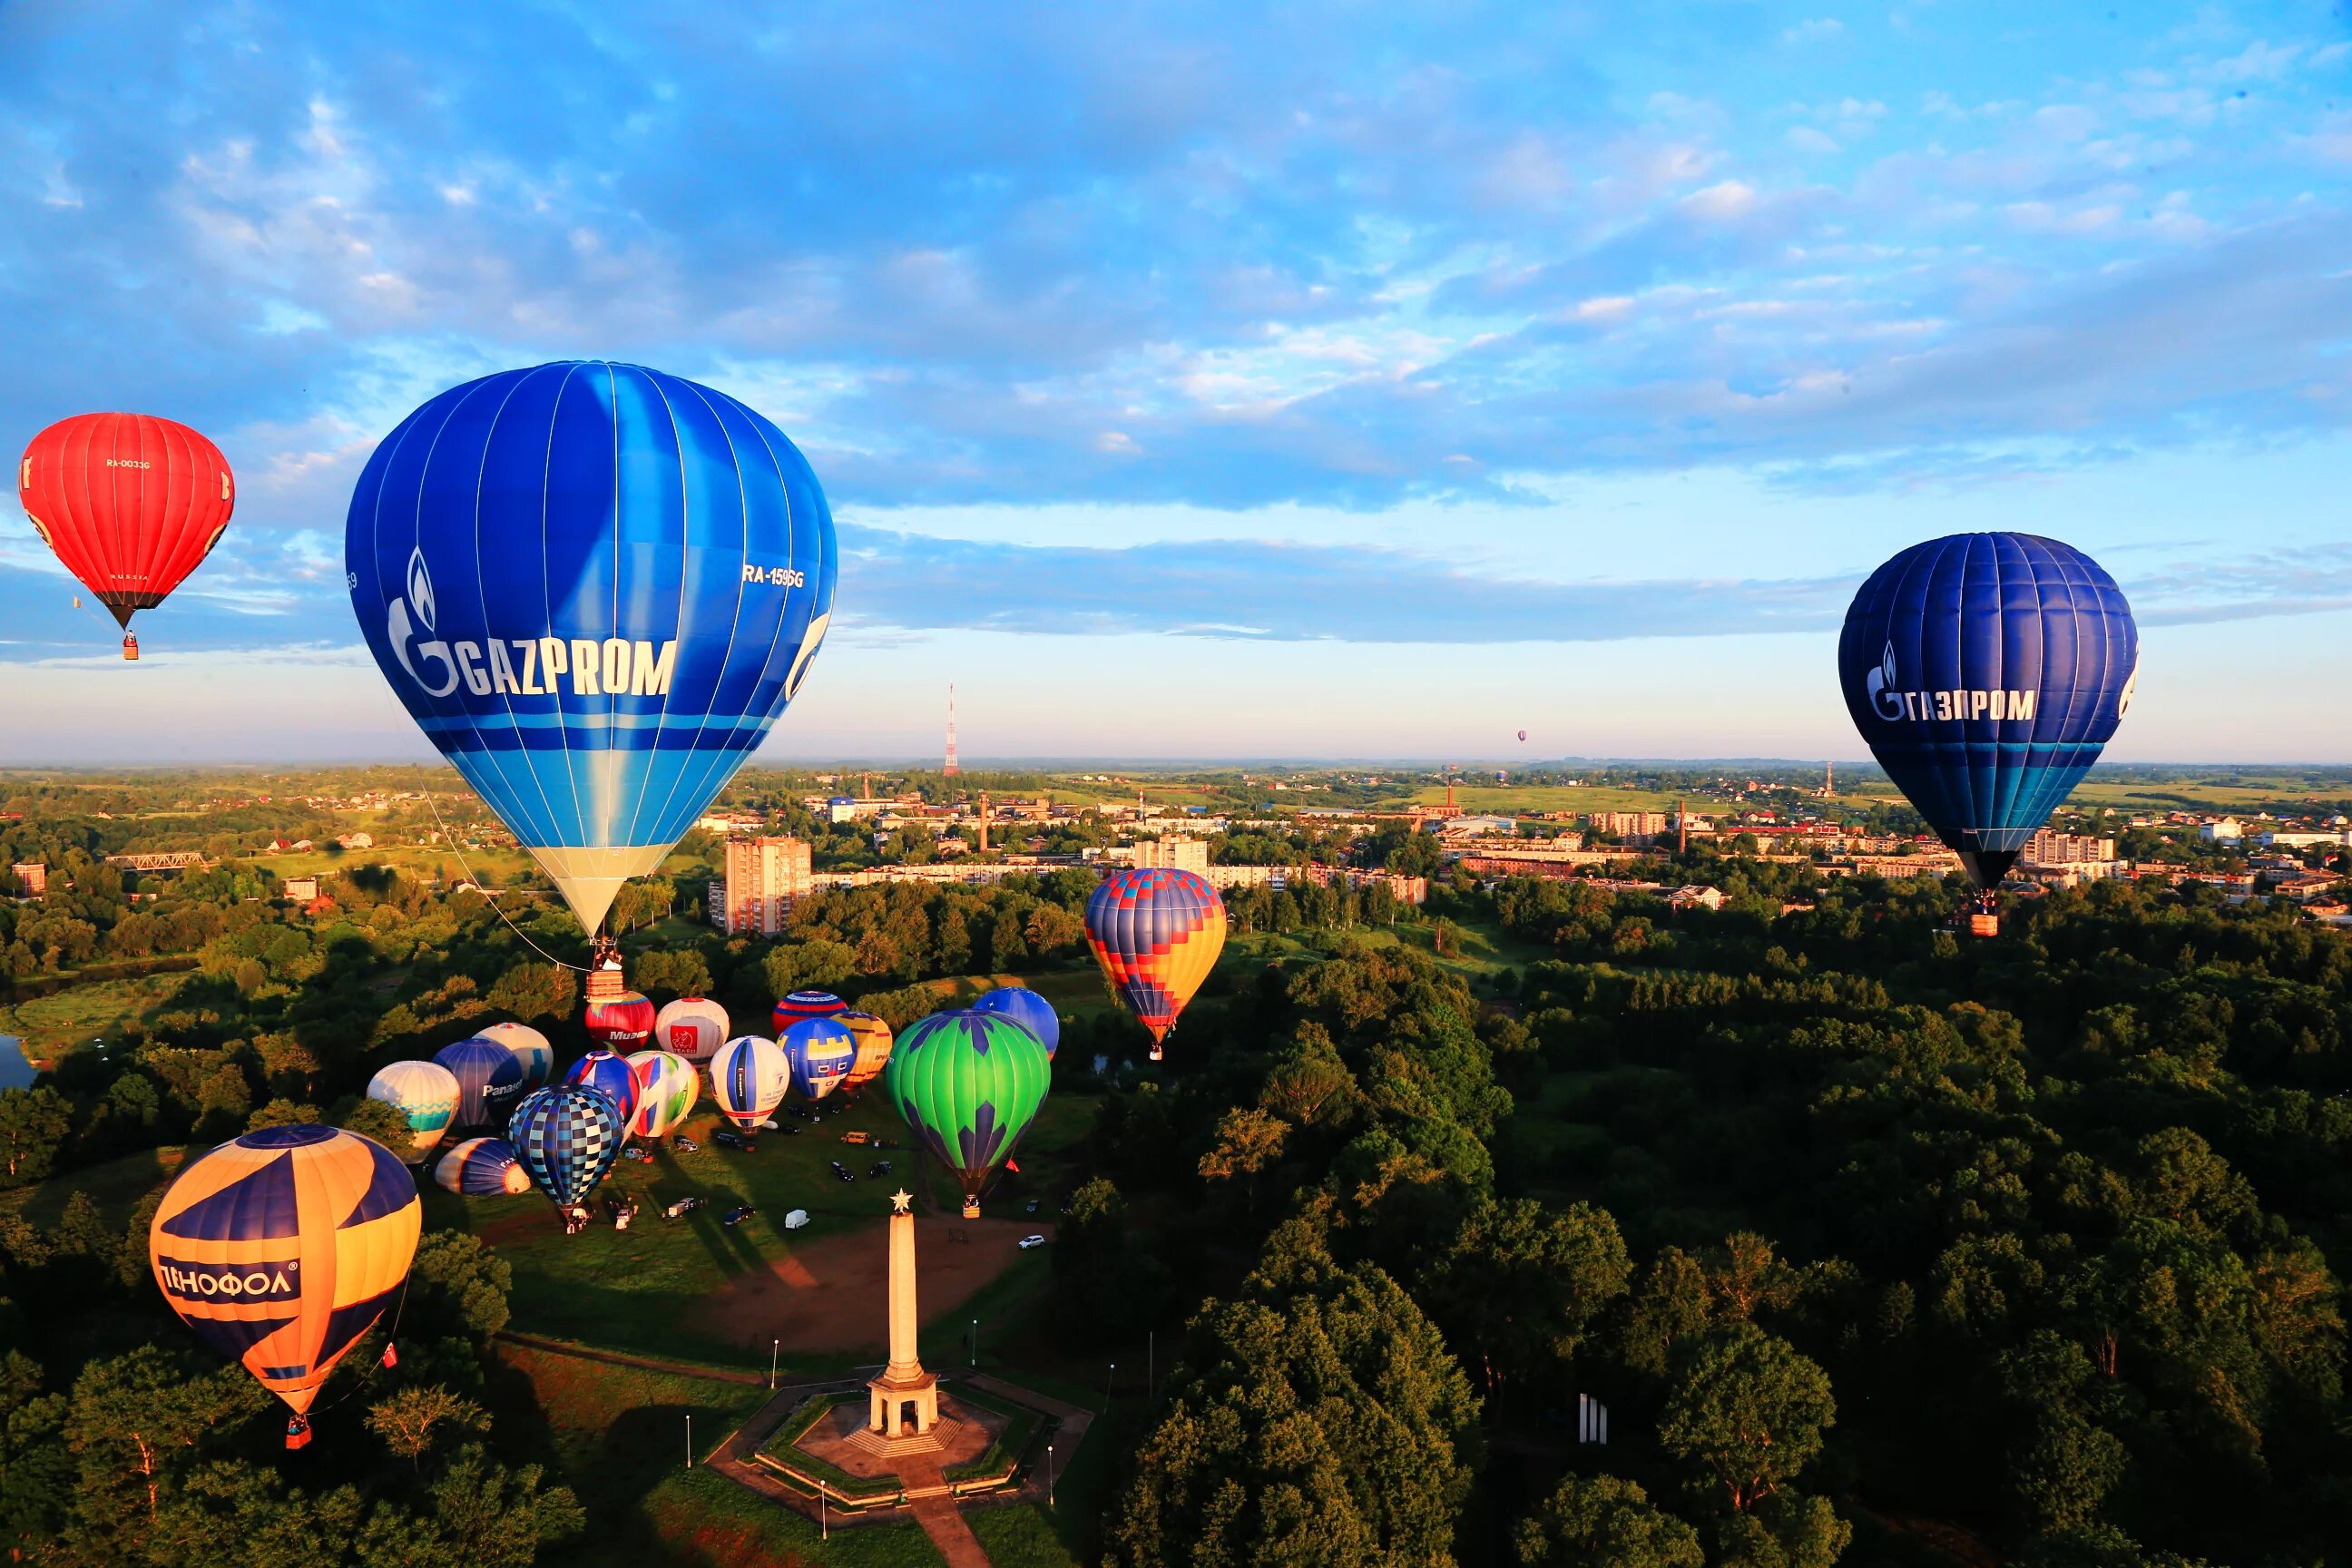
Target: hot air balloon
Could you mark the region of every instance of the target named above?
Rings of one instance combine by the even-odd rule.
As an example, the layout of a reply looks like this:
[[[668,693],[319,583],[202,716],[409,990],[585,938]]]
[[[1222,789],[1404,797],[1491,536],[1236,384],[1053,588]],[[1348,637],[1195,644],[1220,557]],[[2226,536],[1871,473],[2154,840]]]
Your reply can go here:
[[[793,1025],[780,1043],[790,1063],[793,1082],[803,1097],[813,1101],[823,1098],[845,1079],[856,1056],[856,1037],[837,1017],[805,1018]]]
[[[1152,1037],[1151,1060],[1161,1059],[1163,1039],[1184,1006],[1210,973],[1225,938],[1225,911],[1217,893],[1199,874],[1168,868],[1126,868],[1108,876],[1089,900],[1085,917],[1089,942],[1106,976]]]
[[[485,1026],[478,1032],[477,1037],[494,1041],[507,1046],[512,1050],[521,1066],[523,1092],[545,1085],[552,1077],[554,1056],[551,1046],[543,1033],[527,1025],[514,1022],[502,1022]]]
[[[412,1159],[421,1161],[441,1140],[457,1113],[460,1089],[456,1077],[439,1063],[410,1060],[392,1063],[377,1072],[367,1086],[365,1097],[389,1104],[407,1118],[411,1137]]]
[[[208,1344],[242,1363],[293,1409],[286,1446],[294,1449],[308,1442],[307,1411],[334,1364],[393,1303],[409,1270],[420,1233],[420,1205],[414,1180],[394,1153],[359,1133],[313,1123],[252,1131],[188,1163],[168,1189],[150,1228],[151,1267],[167,1302]]]
[[[611,1169],[625,1137],[625,1125],[610,1099],[597,1089],[568,1084],[534,1090],[519,1103],[509,1124],[509,1141],[534,1182],[568,1216]]]
[[[585,1030],[592,1041],[604,1050],[619,1053],[646,1043],[653,1033],[657,1015],[649,1000],[637,992],[629,991],[612,996],[590,999],[583,1014]]]
[[[698,1099],[699,1085],[694,1066],[682,1056],[669,1051],[652,1050],[633,1054],[626,1061],[643,1088],[628,1130],[633,1136],[658,1138],[667,1135],[685,1121]]]
[[[896,1046],[884,1075],[885,1089],[920,1147],[929,1152],[958,1174],[964,1196],[964,1217],[978,1216],[980,1194],[995,1167],[1010,1156],[1046,1094],[1052,1068],[1043,1047],[1030,1032],[1003,1016],[964,1011],[936,1014],[916,1022]]]
[[[711,1059],[709,1068],[714,1100],[726,1117],[740,1127],[753,1128],[769,1118],[782,1101],[791,1083],[791,1064],[785,1052],[776,1042],[761,1037],[740,1037],[723,1045]]]
[[[211,552],[230,521],[235,500],[233,478],[222,454],[202,434],[172,421],[141,414],[100,413],[71,416],[42,430],[25,451],[19,468],[19,496],[31,522],[64,565],[108,607],[124,631],[123,657],[138,658],[137,639],[127,631],[133,612],[158,605]]]
[[[1058,1049],[1059,1019],[1052,1005],[1035,992],[1021,986],[1000,986],[982,994],[972,1003],[971,1011],[1005,1016],[1029,1029],[1044,1047],[1050,1060]]]
[[[467,1196],[520,1195],[530,1190],[530,1178],[520,1163],[512,1145],[504,1140],[478,1137],[463,1141],[446,1151],[434,1164],[435,1182],[447,1191]]]
[[[504,1130],[509,1112],[523,1090],[523,1066],[511,1047],[496,1040],[475,1036],[437,1051],[432,1059],[455,1076],[459,1092],[457,1108],[450,1127],[458,1131],[485,1128]]]
[[[718,1003],[703,997],[678,997],[659,1009],[654,1027],[654,1045],[695,1063],[705,1062],[728,1037],[730,1022],[727,1013]]]
[[[822,991],[803,990],[795,992],[777,1001],[772,1014],[772,1026],[779,1039],[794,1024],[805,1018],[832,1016],[847,1010],[847,1004],[839,996]]]
[[[2093,764],[2129,705],[2138,668],[2137,633],[2125,596],[2098,563],[2063,542],[2030,535],[2005,532],[1954,535],[1912,546],[1880,567],[1860,588],[1848,612],[1839,646],[1840,681],[1856,727],[1888,775],[1960,860],[1980,892],[1975,929],[1989,935],[1993,927],[1991,892],[2047,817]]]
[[[572,1064],[564,1076],[564,1084],[588,1087],[602,1092],[611,1101],[624,1128],[634,1120],[645,1087],[632,1058],[625,1058],[609,1050],[597,1048]]]
[[[877,1016],[864,1011],[849,1010],[834,1016],[835,1020],[850,1030],[857,1043],[857,1051],[844,1087],[854,1094],[881,1074],[893,1048],[893,1034],[887,1023]]]
[[[1517,738],[1521,742],[1525,742],[1528,737],[1528,733],[1527,730],[1522,729],[1517,731]]]
[[[651,873],[757,744],[803,682],[829,624],[838,557],[833,523],[818,482],[800,453],[771,422],[733,398],[688,381],[627,364],[574,361],[499,373],[440,393],[379,443],[355,487],[345,533],[352,600],[372,654],[414,719],[544,868],[588,932],[598,930],[622,881]]]

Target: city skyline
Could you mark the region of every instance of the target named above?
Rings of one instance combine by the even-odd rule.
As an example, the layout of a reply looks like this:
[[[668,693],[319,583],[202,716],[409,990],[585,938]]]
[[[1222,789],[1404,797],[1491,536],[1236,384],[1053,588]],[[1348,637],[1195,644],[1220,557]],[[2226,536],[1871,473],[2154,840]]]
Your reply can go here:
[[[1503,757],[1861,757],[1832,669],[1833,630],[1856,584],[1895,548],[1942,531],[2012,527],[2069,539],[2116,574],[2144,627],[2144,677],[2110,761],[2347,761],[2352,743],[2317,725],[2312,676],[2352,654],[2352,545],[2340,535],[2348,206],[2352,117],[2333,94],[2352,46],[2340,7],[2148,7],[2115,18],[1906,5],[1868,19],[1818,7],[1726,7],[1664,24],[1470,12],[1444,28],[1223,16],[779,27],[696,22],[488,23],[453,37],[395,19],[362,50],[298,12],[162,12],[132,38],[18,12],[0,19],[0,138],[22,223],[0,239],[0,326],[41,371],[0,386],[0,443],[90,407],[145,407],[205,428],[240,473],[238,514],[215,559],[141,626],[146,658],[128,670],[13,504],[0,505],[0,659],[10,670],[12,748],[26,763],[427,757],[360,647],[341,583],[341,513],[373,443],[416,402],[468,375],[572,353],[635,359],[706,380],[770,414],[810,455],[841,524],[840,612],[824,657],[760,761],[935,757],[950,680],[973,758]],[[105,49],[106,89],[75,68]]]

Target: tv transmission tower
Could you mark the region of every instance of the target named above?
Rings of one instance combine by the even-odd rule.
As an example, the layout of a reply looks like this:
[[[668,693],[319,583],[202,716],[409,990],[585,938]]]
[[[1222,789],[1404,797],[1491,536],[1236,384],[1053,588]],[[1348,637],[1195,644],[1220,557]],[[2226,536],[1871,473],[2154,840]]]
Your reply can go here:
[[[942,776],[956,776],[960,771],[958,760],[954,705],[954,688],[951,683],[949,688],[945,752]]]

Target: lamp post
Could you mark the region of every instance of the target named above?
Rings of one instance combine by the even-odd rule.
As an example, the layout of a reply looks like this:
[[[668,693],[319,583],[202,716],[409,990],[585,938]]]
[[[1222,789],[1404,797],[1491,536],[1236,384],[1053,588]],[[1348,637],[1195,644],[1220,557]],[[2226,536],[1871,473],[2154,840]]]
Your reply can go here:
[[[971,1364],[976,1369],[977,1363],[977,1318],[971,1320],[970,1342],[970,1355]]]
[[[1049,1441],[1048,1449],[1049,1469],[1049,1509],[1054,1505],[1055,1478],[1055,1445]]]
[[[828,1497],[827,1489],[824,1481],[820,1479],[818,1483],[820,1491],[821,1540],[829,1541],[829,1513],[827,1506]]]
[[[773,1392],[777,1386],[778,1359],[780,1352],[780,1337],[772,1341],[772,1358],[771,1388]]]
[[[1112,1361],[1109,1364],[1107,1376],[1105,1404],[1104,1410],[1107,1415],[1112,1394],[1112,1389],[1115,1383],[1116,1363]]]
[[[687,1468],[693,1468],[694,1460],[694,1451],[691,1435],[691,1414],[688,1413],[685,1418],[687,1452],[686,1457]]]

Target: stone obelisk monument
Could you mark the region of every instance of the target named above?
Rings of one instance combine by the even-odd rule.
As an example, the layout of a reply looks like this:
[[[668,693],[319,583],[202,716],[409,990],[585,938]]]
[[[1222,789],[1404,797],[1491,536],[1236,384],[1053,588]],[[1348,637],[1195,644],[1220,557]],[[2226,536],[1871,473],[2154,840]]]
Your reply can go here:
[[[937,1377],[924,1370],[919,1361],[914,1215],[909,1194],[902,1190],[893,1195],[888,1234],[888,1281],[889,1360],[882,1374],[869,1382],[868,1434],[897,1446],[930,1447],[936,1446],[939,1419]]]

